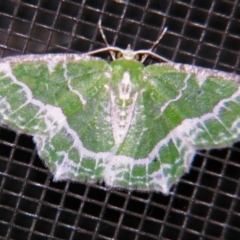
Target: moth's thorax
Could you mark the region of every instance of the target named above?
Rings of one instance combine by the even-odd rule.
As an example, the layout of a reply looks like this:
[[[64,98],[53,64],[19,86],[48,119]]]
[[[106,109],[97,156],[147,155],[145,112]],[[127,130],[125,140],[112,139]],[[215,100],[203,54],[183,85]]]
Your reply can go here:
[[[118,59],[114,61],[110,63],[110,64],[112,68],[113,81],[119,81],[122,79],[122,75],[126,72],[128,71],[130,74],[132,81],[139,81],[142,75],[142,71],[144,67],[144,65],[138,61],[132,60],[131,61],[122,59]]]

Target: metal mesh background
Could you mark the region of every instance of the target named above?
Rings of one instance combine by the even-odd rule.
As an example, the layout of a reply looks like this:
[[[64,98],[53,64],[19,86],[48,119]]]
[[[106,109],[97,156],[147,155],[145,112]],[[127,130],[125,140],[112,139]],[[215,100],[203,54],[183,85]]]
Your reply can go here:
[[[0,239],[137,239],[141,240],[164,239],[240,239],[240,143],[225,149],[200,152],[195,158],[190,173],[185,175],[172,189],[171,195],[167,196],[157,193],[144,193],[110,190],[101,185],[90,185],[68,182],[52,182],[52,176],[37,155],[31,137],[19,134],[7,128],[0,128]],[[240,51],[240,5],[238,0],[220,0],[216,1],[188,0],[130,0],[121,4],[111,0],[6,0],[0,2],[0,57],[30,53],[69,52],[87,52],[104,46],[96,23],[102,18],[103,29],[110,44],[125,48],[129,42],[134,49],[149,49],[161,32],[163,27],[167,26],[168,30],[155,51],[165,57],[175,62],[187,63],[231,72],[240,73],[239,55]],[[147,64],[152,63],[153,59],[148,59]]]

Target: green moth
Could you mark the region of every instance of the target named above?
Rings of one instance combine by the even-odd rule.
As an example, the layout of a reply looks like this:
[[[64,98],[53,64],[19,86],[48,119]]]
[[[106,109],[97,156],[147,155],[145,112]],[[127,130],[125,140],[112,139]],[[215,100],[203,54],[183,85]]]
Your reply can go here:
[[[55,180],[71,179],[75,181],[90,182],[105,182],[106,186],[128,189],[135,189],[143,191],[153,190],[168,194],[171,186],[189,169],[197,149],[207,149],[228,146],[240,139],[240,77],[236,75],[189,65],[179,64],[168,62],[145,66],[135,57],[143,55],[142,61],[149,55],[165,60],[151,51],[133,51],[129,49],[124,50],[110,46],[106,48],[86,54],[63,54],[29,55],[5,58],[0,60],[0,123],[21,132],[32,135],[39,154],[54,175]],[[111,63],[91,55],[103,51],[109,51],[114,58]],[[113,52],[120,53],[121,57],[116,60]]]

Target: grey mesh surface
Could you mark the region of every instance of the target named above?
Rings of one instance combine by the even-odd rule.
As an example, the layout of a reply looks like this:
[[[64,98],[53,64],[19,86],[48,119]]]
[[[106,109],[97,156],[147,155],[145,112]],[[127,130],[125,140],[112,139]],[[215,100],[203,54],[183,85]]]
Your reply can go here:
[[[165,196],[160,193],[142,193],[110,189],[101,184],[90,185],[66,181],[53,183],[51,174],[37,155],[32,138],[2,126],[0,130],[0,239],[122,239],[126,240],[181,239],[240,239],[240,142],[224,149],[199,152],[194,161],[189,174],[185,175],[173,188],[169,196]],[[124,48],[130,43],[133,49],[149,49],[162,31],[165,26],[168,30],[154,52],[175,62],[187,63],[233,73],[240,73],[239,55],[240,51],[240,3],[236,0],[203,1],[199,0],[131,0],[120,3],[110,0],[0,0],[0,53],[2,57],[32,53],[64,53],[68,52],[81,53],[100,48],[105,46],[96,23],[101,18],[104,32],[110,44]],[[149,57],[145,64],[150,64],[157,61]],[[109,54],[104,54],[100,56],[110,61]]]

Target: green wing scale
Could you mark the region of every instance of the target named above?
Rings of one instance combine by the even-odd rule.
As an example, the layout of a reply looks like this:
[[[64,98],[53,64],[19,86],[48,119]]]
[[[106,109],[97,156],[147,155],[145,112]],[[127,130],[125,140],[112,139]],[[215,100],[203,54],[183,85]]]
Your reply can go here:
[[[109,63],[101,59],[84,54],[80,55],[72,54],[51,54],[47,55],[30,55],[4,58],[0,62],[0,123],[13,129],[33,136],[39,155],[52,172],[55,180],[71,179],[75,181],[90,182],[105,182],[106,186],[145,191],[156,190],[168,195],[170,187],[189,169],[197,150],[224,147],[232,144],[240,139],[240,77],[236,75],[182,64],[168,63],[156,64],[145,67],[142,63],[132,59],[120,58]]]

